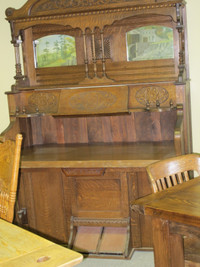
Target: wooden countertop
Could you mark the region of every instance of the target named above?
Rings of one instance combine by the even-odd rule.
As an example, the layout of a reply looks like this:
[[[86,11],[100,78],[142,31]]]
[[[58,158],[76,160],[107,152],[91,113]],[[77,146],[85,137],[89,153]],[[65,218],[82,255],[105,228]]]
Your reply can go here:
[[[22,157],[21,168],[92,168],[117,167],[121,168],[126,167],[145,167],[149,164],[161,159],[175,156],[174,142],[165,141],[167,142],[153,142],[108,144],[96,144],[90,145],[86,144],[72,145],[45,145],[35,146],[27,148],[22,151]]]

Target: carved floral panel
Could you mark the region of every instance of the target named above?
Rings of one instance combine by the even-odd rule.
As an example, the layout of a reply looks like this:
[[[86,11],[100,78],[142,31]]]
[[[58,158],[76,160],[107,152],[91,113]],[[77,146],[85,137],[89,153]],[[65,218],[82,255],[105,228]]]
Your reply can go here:
[[[169,95],[168,91],[164,88],[157,86],[148,86],[142,88],[137,91],[135,97],[138,103],[142,104],[142,105],[146,106],[147,102],[150,106],[156,106],[157,101],[158,102],[161,104],[165,102],[169,97]]]
[[[36,112],[38,111],[39,113],[44,112],[49,113],[53,113],[57,112],[58,102],[58,96],[52,93],[45,93],[42,92],[38,93],[34,93],[29,96],[28,100],[28,104],[27,111],[30,112]]]

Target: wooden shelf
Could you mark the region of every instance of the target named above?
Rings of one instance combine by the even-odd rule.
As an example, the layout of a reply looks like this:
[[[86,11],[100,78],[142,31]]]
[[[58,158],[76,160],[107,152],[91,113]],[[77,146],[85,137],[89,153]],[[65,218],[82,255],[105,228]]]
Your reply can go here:
[[[108,144],[96,144],[90,145],[86,144],[72,145],[50,145],[34,146],[23,150],[21,168],[60,168],[78,168],[85,167],[83,168],[97,167],[101,168],[108,167],[144,167],[151,163],[161,159],[167,158],[175,155],[174,145],[173,141],[166,141],[164,142],[151,142]]]

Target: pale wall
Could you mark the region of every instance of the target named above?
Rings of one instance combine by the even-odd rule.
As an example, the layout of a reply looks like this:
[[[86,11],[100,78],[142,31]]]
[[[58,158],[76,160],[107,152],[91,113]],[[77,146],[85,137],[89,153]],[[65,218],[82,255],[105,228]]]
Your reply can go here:
[[[200,53],[199,49],[200,45],[200,35],[199,31],[200,25],[200,0],[188,0],[187,7],[188,38],[189,54],[190,77],[191,79],[191,95],[192,117],[193,145],[194,152],[200,152],[200,84],[198,83],[200,76]],[[8,110],[7,99],[4,93],[6,91],[10,91],[10,87],[14,82],[13,76],[15,75],[15,70],[14,51],[13,47],[10,43],[11,38],[9,25],[5,19],[5,9],[9,7],[20,8],[27,0],[0,0],[0,34],[1,38],[0,45],[0,80],[1,84],[0,91],[0,133],[7,127],[9,123]]]

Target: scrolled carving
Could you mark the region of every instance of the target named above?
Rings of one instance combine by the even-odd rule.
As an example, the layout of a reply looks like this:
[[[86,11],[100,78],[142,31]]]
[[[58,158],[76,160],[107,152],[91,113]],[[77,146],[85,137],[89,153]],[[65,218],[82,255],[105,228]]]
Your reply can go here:
[[[5,12],[6,16],[8,17],[13,15],[13,12],[16,10],[13,8],[7,8]]]
[[[168,91],[164,88],[157,86],[148,86],[142,88],[137,91],[135,97],[138,103],[142,104],[142,105],[146,106],[147,104],[148,103],[150,107],[155,106],[153,107],[157,106],[157,103],[161,104],[165,102],[169,97],[169,95]]]

